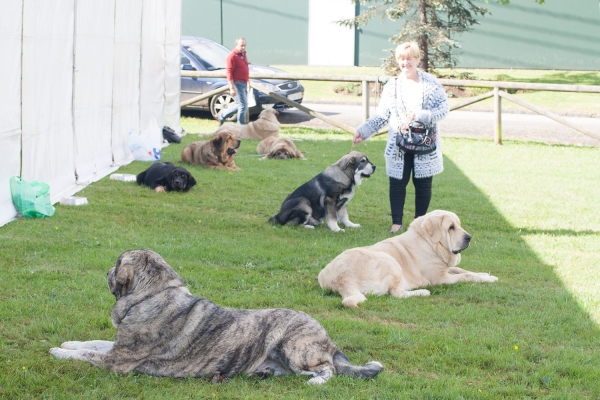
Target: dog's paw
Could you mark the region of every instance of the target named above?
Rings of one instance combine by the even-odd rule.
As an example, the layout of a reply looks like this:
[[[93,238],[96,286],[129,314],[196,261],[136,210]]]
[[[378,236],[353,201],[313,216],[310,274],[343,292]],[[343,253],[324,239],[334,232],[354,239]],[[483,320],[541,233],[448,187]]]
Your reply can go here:
[[[56,348],[50,348],[49,353],[58,359],[66,359],[71,358],[71,350],[69,350],[61,348],[58,348],[54,347]]]
[[[354,228],[359,228],[362,226],[359,224],[357,224],[350,222],[349,223],[344,225],[347,227]]]
[[[311,225],[303,225],[305,228],[310,229],[314,229],[315,227]]]
[[[481,276],[483,282],[488,282],[492,283],[498,281],[498,278],[494,276],[486,274],[485,276]]]
[[[313,384],[320,385],[325,383],[333,376],[333,372],[331,370],[327,369],[326,370],[320,371],[315,374],[315,376],[307,381],[308,384]]]
[[[358,304],[363,302],[367,300],[367,298],[362,294],[358,294],[346,297],[342,300],[342,304],[347,307],[351,308],[355,308]]]
[[[425,289],[417,289],[419,290],[414,290],[410,291],[411,295],[414,296],[430,296],[430,291]]]

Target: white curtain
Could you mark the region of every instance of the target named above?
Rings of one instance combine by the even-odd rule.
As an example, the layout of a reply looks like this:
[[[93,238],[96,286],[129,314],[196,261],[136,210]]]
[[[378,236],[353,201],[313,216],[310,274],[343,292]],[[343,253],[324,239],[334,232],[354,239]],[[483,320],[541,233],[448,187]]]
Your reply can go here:
[[[74,9],[75,0],[25,0],[23,15],[22,88],[22,176],[26,181],[39,180],[49,183],[52,202],[59,201],[63,194],[70,192],[76,187],[74,164],[73,106]]]
[[[164,99],[165,97],[164,111],[165,125],[174,129],[177,133],[181,133],[180,120],[180,86],[181,80],[180,76],[181,40],[181,1],[167,1],[165,10],[166,22],[165,55],[165,82]]]
[[[15,218],[17,213],[12,201],[9,183],[11,176],[20,176],[21,152],[21,43],[23,4],[23,0],[2,0],[2,12],[0,12],[0,45],[3,60],[0,64],[0,149],[2,149],[2,160],[0,164],[0,226]]]
[[[98,180],[111,170],[112,161],[111,134],[114,43],[115,0],[77,0],[75,20],[75,42],[73,104],[75,158],[75,168],[79,184],[85,184]]]
[[[140,88],[140,130],[145,131],[154,117],[160,129],[165,125],[164,114],[164,108],[165,100],[164,96],[165,84],[165,26],[166,22],[165,15],[166,0],[143,0],[142,16],[141,57]]]
[[[119,165],[125,165],[134,159],[128,149],[128,132],[132,131],[138,131],[140,127],[140,75],[142,8],[143,0],[118,0],[116,4],[115,21],[115,49],[113,72],[113,97],[112,120],[112,147],[114,162]]]

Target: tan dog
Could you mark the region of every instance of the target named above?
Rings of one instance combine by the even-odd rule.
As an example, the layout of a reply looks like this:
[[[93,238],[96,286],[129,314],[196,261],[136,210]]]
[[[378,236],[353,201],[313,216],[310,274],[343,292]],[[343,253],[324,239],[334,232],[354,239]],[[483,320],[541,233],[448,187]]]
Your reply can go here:
[[[412,290],[421,287],[442,284],[453,284],[461,281],[480,282],[495,282],[499,279],[486,273],[470,272],[457,267],[461,259],[460,252],[469,246],[471,235],[461,228],[459,218],[452,212],[436,210],[414,220],[405,233],[382,241],[372,246],[349,249],[340,254],[319,273],[318,280],[321,287],[330,289],[340,293],[343,299],[342,303],[348,307],[355,307],[366,299],[365,294],[374,294],[379,295],[388,294],[400,298],[415,296],[427,296],[431,293],[426,289]]]
[[[353,365],[339,348],[332,342],[323,326],[313,318],[302,312],[286,309],[241,310],[222,307],[206,299],[195,297],[184,285],[183,279],[157,254],[148,250],[132,250],[122,254],[108,274],[108,288],[117,300],[110,317],[117,330],[115,342],[100,340],[63,342],[60,348],[52,348],[49,352],[57,358],[87,361],[96,366],[123,373],[137,371],[157,376],[167,376],[179,378],[208,376],[217,382],[241,373],[263,377],[293,373],[310,376],[309,384],[323,384],[336,373],[358,378],[372,378],[384,369],[379,362],[373,361],[361,366]]]
[[[235,137],[230,133],[224,132],[216,133],[209,141],[203,141],[193,142],[189,144],[183,149],[181,158],[182,162],[186,162],[198,165],[202,165],[208,168],[224,169],[233,171],[242,170],[235,165],[234,158],[240,145],[241,141]]]
[[[264,139],[257,145],[257,154],[265,154],[265,159],[284,159],[299,158],[303,160],[307,160],[304,156],[296,147],[292,140],[285,138],[271,136]]]
[[[261,140],[271,136],[278,136],[280,125],[277,119],[279,112],[273,109],[264,109],[259,115],[258,119],[245,125],[233,124],[225,124],[218,129],[216,133],[223,132],[228,132],[241,139],[256,139]]]

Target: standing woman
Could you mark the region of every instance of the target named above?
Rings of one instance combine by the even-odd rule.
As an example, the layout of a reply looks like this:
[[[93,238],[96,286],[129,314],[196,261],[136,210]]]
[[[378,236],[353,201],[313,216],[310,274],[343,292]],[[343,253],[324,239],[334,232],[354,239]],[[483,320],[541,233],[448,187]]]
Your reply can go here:
[[[406,188],[412,174],[415,191],[415,218],[426,214],[431,199],[433,175],[443,172],[442,145],[437,122],[446,116],[449,110],[445,90],[434,76],[417,68],[420,61],[420,51],[416,42],[405,42],[396,48],[395,56],[401,71],[397,78],[389,80],[384,87],[379,105],[375,114],[357,128],[353,143],[358,143],[368,138],[389,123],[389,133],[384,155],[386,162],[386,170],[389,180],[392,221],[391,234],[403,230],[403,212],[406,194]],[[396,136],[401,129],[407,129],[410,121],[420,121],[427,124],[431,123],[437,148],[433,153],[416,155],[405,153],[396,146]]]

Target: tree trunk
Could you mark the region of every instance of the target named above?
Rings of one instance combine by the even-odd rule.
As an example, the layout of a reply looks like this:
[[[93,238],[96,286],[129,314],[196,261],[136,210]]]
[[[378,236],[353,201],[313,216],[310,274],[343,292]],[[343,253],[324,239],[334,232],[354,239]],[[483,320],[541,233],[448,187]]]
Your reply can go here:
[[[429,61],[428,58],[428,41],[427,35],[424,33],[419,36],[420,48],[422,53],[421,60],[421,69],[426,72],[428,72]],[[426,0],[419,0],[419,8],[421,24],[421,29],[427,25],[427,13],[426,15],[427,5]]]

